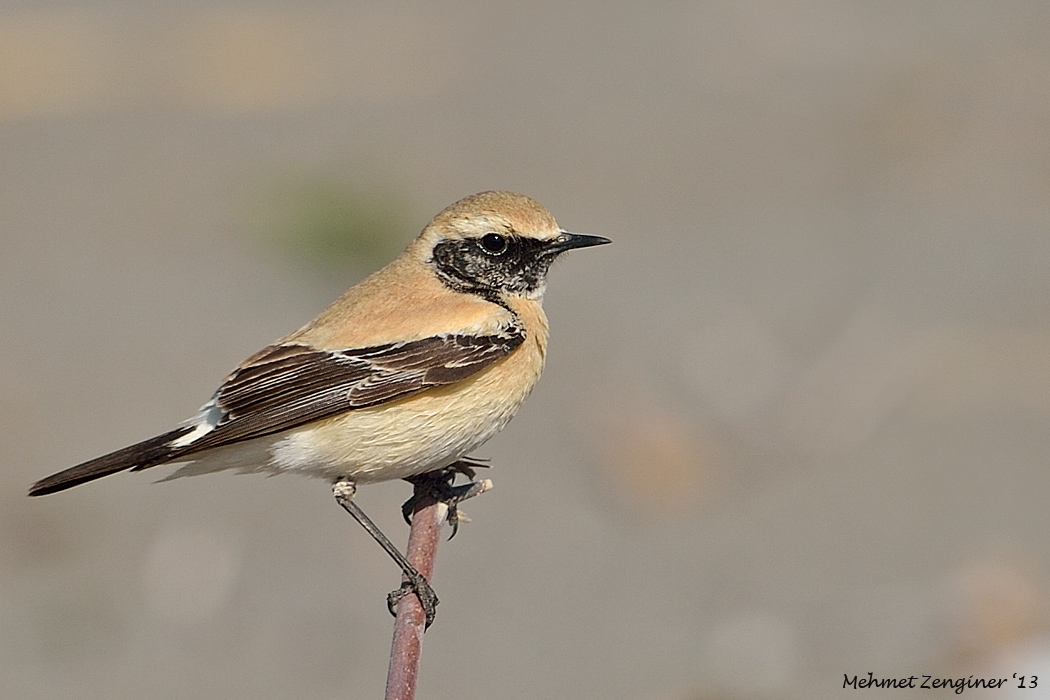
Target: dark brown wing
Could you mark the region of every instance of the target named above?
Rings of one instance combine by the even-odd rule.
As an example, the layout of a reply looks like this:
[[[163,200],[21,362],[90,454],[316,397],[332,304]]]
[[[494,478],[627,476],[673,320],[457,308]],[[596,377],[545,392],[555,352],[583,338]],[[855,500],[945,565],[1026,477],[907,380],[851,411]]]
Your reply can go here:
[[[215,396],[214,403],[221,416],[214,429],[187,445],[187,453],[275,433],[342,412],[394,401],[431,387],[455,383],[472,375],[504,357],[521,345],[525,337],[520,328],[513,326],[498,334],[482,336],[444,335],[413,341],[337,351],[320,351],[300,345],[278,345],[267,348],[230,376]]]
[[[340,412],[390,402],[432,387],[454,383],[469,377],[511,353],[526,339],[520,328],[514,325],[503,332],[487,336],[447,335],[400,343],[337,351],[317,351],[301,345],[278,345],[267,348],[231,375],[194,421],[170,432],[61,471],[32,485],[30,495],[41,495],[63,490],[125,469],[141,470],[204,450],[286,430]]]

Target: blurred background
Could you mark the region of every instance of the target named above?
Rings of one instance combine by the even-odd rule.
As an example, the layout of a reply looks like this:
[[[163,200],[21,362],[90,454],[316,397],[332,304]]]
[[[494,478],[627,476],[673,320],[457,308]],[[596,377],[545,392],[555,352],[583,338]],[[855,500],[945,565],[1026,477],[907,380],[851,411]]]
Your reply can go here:
[[[515,421],[476,456],[491,458],[496,489],[466,506],[474,521],[440,549],[435,585],[443,604],[425,643],[419,697],[710,700],[839,697],[844,676],[1042,676],[1037,691],[996,690],[995,698],[1036,697],[1050,689],[1050,469],[1050,5],[1044,2],[839,2],[811,0],[705,3],[439,3],[23,2],[0,4],[0,688],[3,698],[380,698],[392,626],[383,601],[400,574],[317,481],[219,475],[156,484],[170,469],[114,477],[40,500],[24,496],[31,481],[165,430],[192,414],[238,361],[312,317],[344,288],[392,257],[446,204],[481,189],[517,189],[546,204],[566,229],[609,236],[616,245],[566,256],[552,271],[546,305],[553,329],[546,375]],[[402,482],[365,488],[359,501],[399,544],[408,536],[397,509],[411,489]]]

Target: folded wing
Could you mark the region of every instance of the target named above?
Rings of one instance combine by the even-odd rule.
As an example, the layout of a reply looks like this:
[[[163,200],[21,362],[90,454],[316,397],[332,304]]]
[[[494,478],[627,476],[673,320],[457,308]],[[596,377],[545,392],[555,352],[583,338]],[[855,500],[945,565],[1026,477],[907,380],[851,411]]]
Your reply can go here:
[[[279,432],[346,411],[389,403],[430,388],[459,382],[504,358],[521,345],[526,336],[518,326],[512,325],[501,332],[482,336],[459,334],[440,335],[417,340],[344,350],[319,350],[296,344],[279,344],[264,349],[232,373],[194,421],[175,430],[78,465],[44,478],[32,486],[29,495],[41,495],[62,490],[126,469],[138,470],[187,457],[198,452]]]

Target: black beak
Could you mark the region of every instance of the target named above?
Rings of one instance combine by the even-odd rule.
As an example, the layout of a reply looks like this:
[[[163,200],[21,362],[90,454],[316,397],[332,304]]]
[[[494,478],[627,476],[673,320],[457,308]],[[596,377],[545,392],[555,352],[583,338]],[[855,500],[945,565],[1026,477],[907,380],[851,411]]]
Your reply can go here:
[[[551,240],[547,245],[547,253],[556,255],[572,249],[588,247],[612,243],[610,239],[604,237],[584,234],[579,234],[562,231],[560,235]]]

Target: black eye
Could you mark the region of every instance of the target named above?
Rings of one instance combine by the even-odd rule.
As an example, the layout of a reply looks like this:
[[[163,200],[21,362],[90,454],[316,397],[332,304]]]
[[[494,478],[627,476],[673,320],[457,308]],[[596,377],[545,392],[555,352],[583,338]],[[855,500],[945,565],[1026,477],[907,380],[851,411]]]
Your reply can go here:
[[[480,243],[484,250],[492,254],[499,254],[505,251],[507,247],[507,241],[504,236],[494,233],[488,233],[481,238]]]

